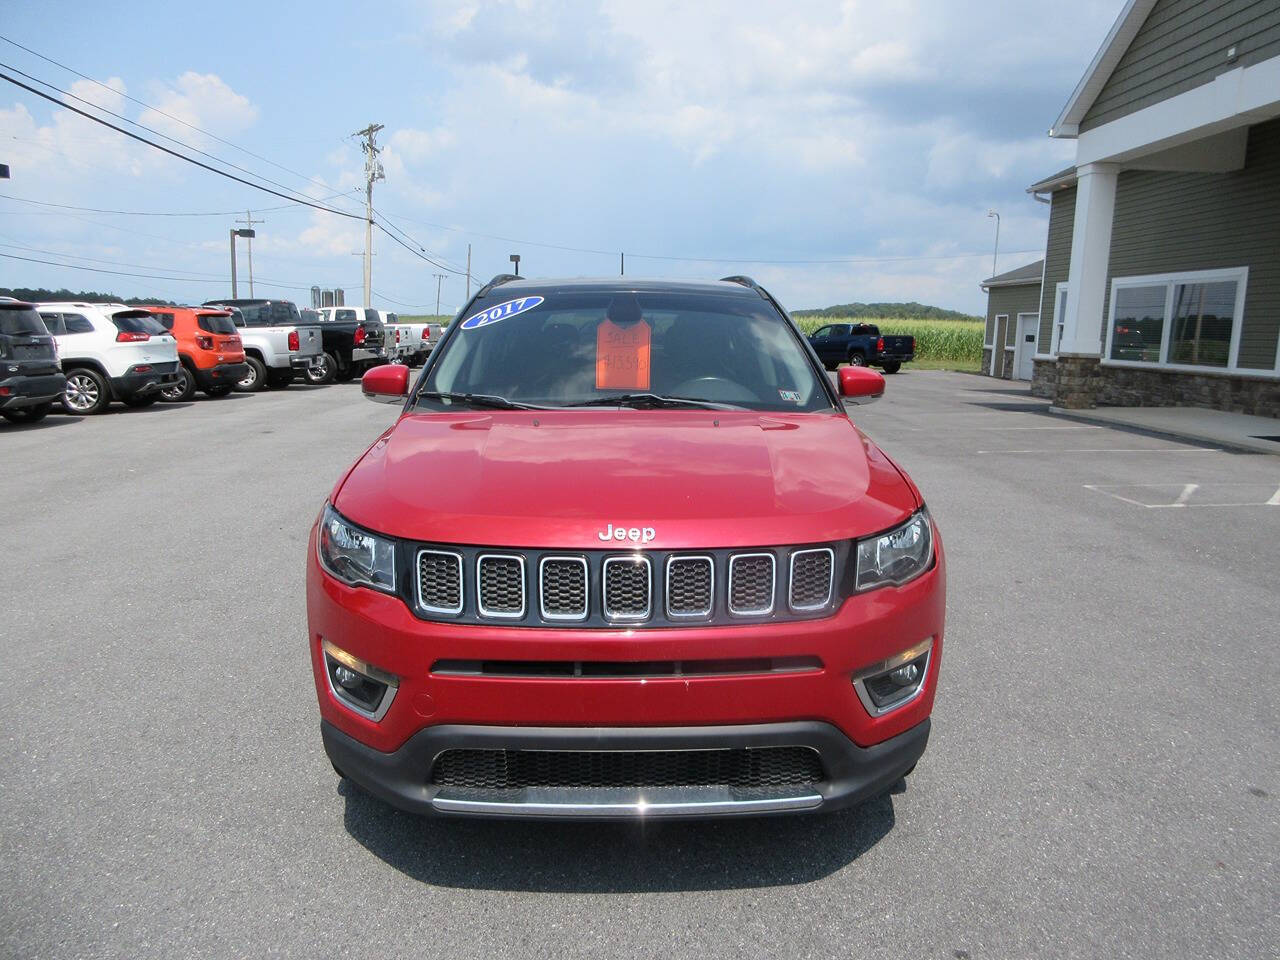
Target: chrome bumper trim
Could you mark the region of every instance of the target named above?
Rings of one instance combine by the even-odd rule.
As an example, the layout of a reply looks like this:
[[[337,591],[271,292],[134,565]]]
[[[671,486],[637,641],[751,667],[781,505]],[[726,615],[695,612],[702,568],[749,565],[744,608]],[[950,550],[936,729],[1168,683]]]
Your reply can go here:
[[[430,802],[437,812],[479,815],[572,818],[597,818],[698,817],[721,814],[782,812],[816,808],[823,803],[822,795],[806,787],[763,791],[711,787],[670,787],[639,790],[631,788],[575,788],[545,787],[514,790],[475,790],[444,788]]]

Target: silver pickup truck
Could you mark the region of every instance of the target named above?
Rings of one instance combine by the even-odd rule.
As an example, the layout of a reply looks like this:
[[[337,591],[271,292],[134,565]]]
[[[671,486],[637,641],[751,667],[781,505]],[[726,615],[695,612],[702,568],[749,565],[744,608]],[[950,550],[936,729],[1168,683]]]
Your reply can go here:
[[[402,321],[394,312],[378,311],[384,324],[398,332],[398,337],[388,334],[389,342],[394,341],[396,345],[396,356],[393,362],[402,363],[415,367],[423,364],[439,340],[442,331],[439,323],[411,322]],[[389,357],[392,351],[388,350]]]
[[[253,299],[207,301],[206,306],[220,306],[229,310],[243,342],[249,373],[235,386],[239,392],[255,392],[268,385],[275,388],[287,387],[295,378],[317,364],[323,355],[322,335],[318,326],[304,324],[297,306],[289,301]]]

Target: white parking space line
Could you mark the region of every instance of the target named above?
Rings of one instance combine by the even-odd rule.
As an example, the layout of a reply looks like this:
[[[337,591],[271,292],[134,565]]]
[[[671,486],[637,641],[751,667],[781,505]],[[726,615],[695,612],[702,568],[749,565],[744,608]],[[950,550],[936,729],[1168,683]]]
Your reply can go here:
[[[1017,431],[1044,431],[1091,430],[1104,429],[1098,425],[1085,425],[1067,426],[1048,425],[1042,426],[1005,427],[993,426],[974,427],[975,430],[986,430],[1006,432]]]
[[[977,454],[986,455],[1004,454],[1009,455],[1034,454],[1121,453],[1155,453],[1159,454],[1172,453],[1207,453],[1222,452],[1217,448],[1104,448],[1050,448],[995,450],[978,450]]]
[[[1200,483],[1104,484],[1083,484],[1086,488],[1129,504],[1147,509],[1166,509],[1248,507],[1280,507],[1280,489],[1274,489],[1271,484],[1256,483],[1214,482]]]

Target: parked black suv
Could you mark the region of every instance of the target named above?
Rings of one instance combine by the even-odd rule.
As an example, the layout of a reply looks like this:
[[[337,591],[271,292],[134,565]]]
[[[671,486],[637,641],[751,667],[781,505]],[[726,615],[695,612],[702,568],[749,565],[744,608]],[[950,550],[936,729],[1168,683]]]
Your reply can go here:
[[[34,304],[0,298],[0,416],[14,423],[30,423],[43,419],[63,394],[66,381],[59,364],[55,342],[43,322]]]

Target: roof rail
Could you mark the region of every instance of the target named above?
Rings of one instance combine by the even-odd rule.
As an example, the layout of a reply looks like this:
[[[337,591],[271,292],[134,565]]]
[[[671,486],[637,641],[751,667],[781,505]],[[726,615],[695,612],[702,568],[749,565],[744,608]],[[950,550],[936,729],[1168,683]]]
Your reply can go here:
[[[506,273],[496,275],[476,293],[476,299],[480,298],[484,296],[492,289],[498,286],[521,278],[516,275]]]
[[[721,282],[730,282],[745,286],[755,290],[762,297],[766,299],[771,299],[765,290],[753,278],[743,275],[735,275],[721,278]]]

